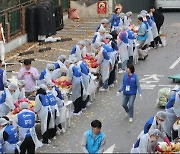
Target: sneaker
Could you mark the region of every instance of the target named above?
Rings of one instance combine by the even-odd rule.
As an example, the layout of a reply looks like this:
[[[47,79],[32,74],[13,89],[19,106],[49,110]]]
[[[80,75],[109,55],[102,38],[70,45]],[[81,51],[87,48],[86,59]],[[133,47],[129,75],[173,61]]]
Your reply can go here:
[[[82,114],[79,112],[77,113],[73,113],[74,116],[80,116]]]
[[[162,44],[158,44],[158,47],[162,47],[163,45]]]
[[[108,86],[112,88],[114,87],[114,84],[112,84],[110,85]]]
[[[63,127],[61,130],[61,134],[62,132],[64,134],[66,131]]]
[[[57,132],[56,130],[56,134],[58,137],[61,133],[62,132],[58,130]]]
[[[49,138],[48,140],[48,144],[51,144],[51,140]]]
[[[87,108],[82,108],[82,111],[85,111],[86,109]]]
[[[53,140],[56,140],[56,136],[55,137],[54,135]]]
[[[121,70],[117,73],[122,74],[126,72],[127,71],[123,70]]]
[[[133,118],[129,118],[129,123],[132,123],[133,122]]]
[[[101,92],[107,92],[109,89],[108,88],[106,89],[102,87],[98,90]]]
[[[114,82],[115,84],[119,82],[117,81],[116,79]]]
[[[90,102],[88,102],[86,106],[89,106],[93,103]]]

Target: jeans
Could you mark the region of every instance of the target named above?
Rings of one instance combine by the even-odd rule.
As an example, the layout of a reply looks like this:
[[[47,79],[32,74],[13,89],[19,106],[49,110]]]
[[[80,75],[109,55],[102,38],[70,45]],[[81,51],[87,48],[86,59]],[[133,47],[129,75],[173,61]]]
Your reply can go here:
[[[122,70],[124,70],[124,72],[127,66],[127,60],[125,60],[122,64]]]
[[[103,88],[106,89],[108,88],[108,80],[110,79],[105,80],[105,82],[103,84]]]
[[[122,105],[126,112],[129,113],[129,117],[132,118],[133,118],[134,107],[134,103],[136,96],[137,95],[127,95],[123,94],[122,101]]]

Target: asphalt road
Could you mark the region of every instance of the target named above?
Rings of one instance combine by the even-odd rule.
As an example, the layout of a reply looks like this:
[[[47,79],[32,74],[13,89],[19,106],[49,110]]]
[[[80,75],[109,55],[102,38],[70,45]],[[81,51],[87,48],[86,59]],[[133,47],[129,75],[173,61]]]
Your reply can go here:
[[[158,77],[159,81],[155,82],[145,83],[147,85],[154,85],[154,89],[143,89],[142,100],[137,96],[135,104],[134,122],[130,124],[129,123],[125,113],[121,106],[121,95],[116,97],[116,92],[118,91],[119,85],[122,79],[123,75],[119,75],[118,80],[119,83],[113,88],[111,88],[109,92],[98,92],[95,99],[93,103],[83,115],[79,117],[73,117],[71,123],[71,128],[69,128],[65,134],[58,136],[56,140],[52,140],[51,144],[38,149],[38,152],[43,153],[56,153],[63,152],[74,153],[81,152],[80,146],[80,142],[83,134],[87,129],[90,129],[90,125],[91,121],[95,119],[99,119],[103,124],[102,130],[106,135],[107,138],[106,149],[114,144],[116,145],[115,152],[129,152],[138,135],[143,128],[145,121],[147,121],[149,117],[155,115],[156,112],[160,110],[157,107],[155,102],[158,96],[158,90],[163,87],[176,85],[168,78],[168,76],[180,73],[180,61],[174,69],[169,69],[172,64],[179,58],[180,54],[179,48],[180,38],[180,13],[173,12],[173,13],[167,12],[169,13],[164,13],[165,17],[165,21],[163,29],[163,32],[168,35],[167,40],[167,46],[149,51],[149,55],[146,61],[140,61],[135,67],[140,80],[149,77],[146,75],[154,75],[152,74],[163,75]],[[91,24],[87,25],[93,27],[92,29],[96,28],[97,23],[94,23],[94,28]],[[70,35],[63,31],[59,33],[61,34]],[[147,81],[155,81],[154,79],[150,79]],[[85,29],[80,27],[81,29]]]

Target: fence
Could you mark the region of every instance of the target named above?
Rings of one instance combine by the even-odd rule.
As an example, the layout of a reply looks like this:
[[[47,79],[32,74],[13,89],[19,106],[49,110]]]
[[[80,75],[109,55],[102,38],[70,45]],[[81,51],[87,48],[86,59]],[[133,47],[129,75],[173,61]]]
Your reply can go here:
[[[0,4],[3,4],[1,5],[0,6],[0,23],[2,23],[4,30],[6,41],[8,42],[12,39],[20,35],[25,34],[25,11],[26,7],[33,4],[43,0],[0,0]],[[54,6],[58,6],[59,4],[59,0],[52,0]]]

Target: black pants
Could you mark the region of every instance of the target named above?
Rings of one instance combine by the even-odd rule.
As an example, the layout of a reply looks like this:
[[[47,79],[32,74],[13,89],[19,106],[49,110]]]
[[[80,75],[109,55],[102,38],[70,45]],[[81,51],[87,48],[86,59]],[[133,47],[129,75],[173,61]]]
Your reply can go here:
[[[116,73],[115,75],[116,71],[116,65],[114,65],[114,67],[112,71],[111,70],[110,75],[108,81],[108,85],[109,85],[113,84],[115,80],[115,77]]]
[[[42,135],[43,139],[42,143],[47,144],[48,144],[48,139],[50,138],[49,135],[50,137],[49,132],[49,125],[51,117],[51,113],[49,111],[48,113],[47,124],[47,128],[46,132]]]
[[[25,154],[27,152],[29,154],[34,154],[35,152],[35,145],[31,136],[30,137],[26,137],[24,141],[22,143],[20,147],[20,154]]]
[[[155,45],[162,44],[162,42],[160,36],[156,36],[158,37],[154,38]]]
[[[74,113],[77,113],[81,111],[83,102],[83,96],[82,98],[83,94],[83,88],[81,83],[81,96],[78,98],[73,102],[74,106]]]
[[[153,47],[154,49],[155,45],[155,41],[151,41],[149,47]]]
[[[130,56],[128,61],[127,65],[133,64],[133,56]]]
[[[89,101],[90,96],[88,95],[85,101],[83,101],[82,105],[82,109],[86,108],[86,106]]]

